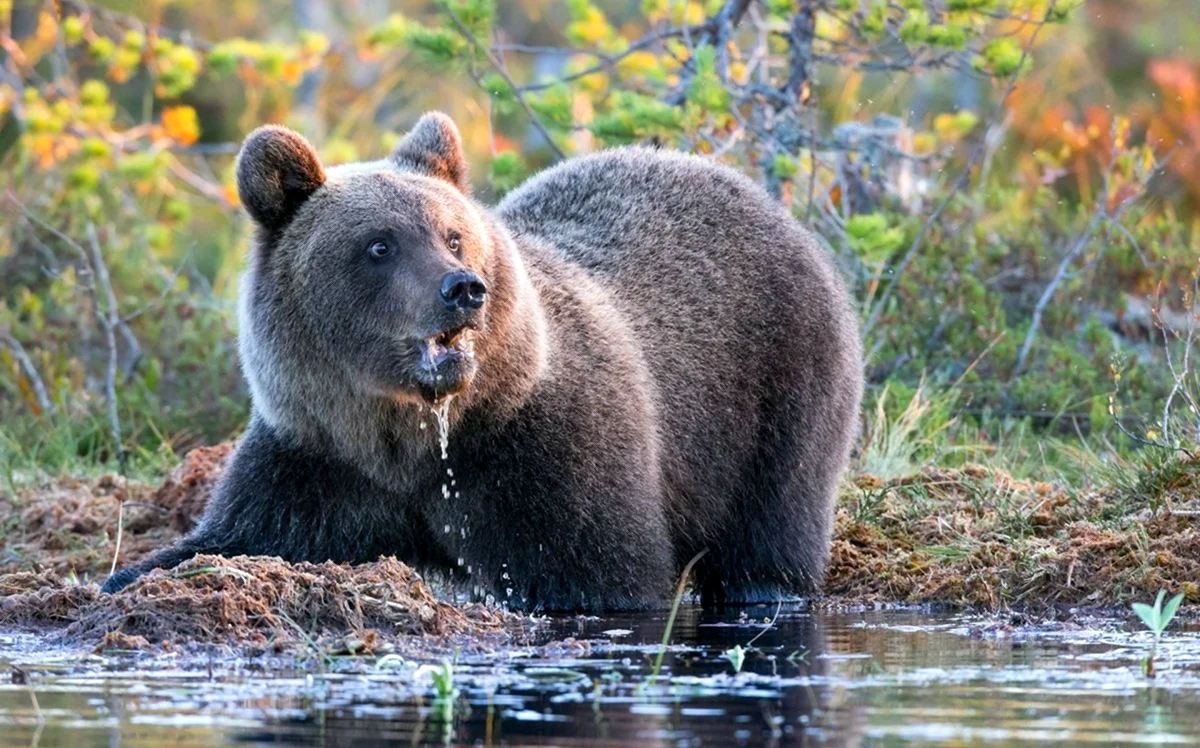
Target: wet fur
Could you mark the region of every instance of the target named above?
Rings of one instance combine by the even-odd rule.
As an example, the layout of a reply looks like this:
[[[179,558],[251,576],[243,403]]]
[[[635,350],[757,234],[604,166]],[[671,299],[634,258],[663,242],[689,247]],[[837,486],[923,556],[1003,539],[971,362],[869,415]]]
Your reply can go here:
[[[299,203],[289,184],[312,185],[304,173],[287,178],[253,173],[243,182],[268,191],[246,202],[261,231],[241,295],[241,353],[255,403],[252,422],[195,531],[108,581],[115,590],[150,568],[175,565],[196,552],[272,554],[291,560],[367,561],[383,553],[463,579],[521,608],[594,610],[642,607],[663,602],[679,569],[698,551],[708,550],[696,573],[706,602],[751,602],[819,590],[828,553],[836,488],[854,436],[862,384],[861,355],[853,310],[841,280],[812,237],[758,187],[735,172],[697,157],[642,148],[617,149],[568,161],[537,176],[490,210],[469,199],[457,131],[444,115],[427,115],[389,161],[332,168]],[[406,355],[378,345],[381,319],[355,320],[356,300],[333,287],[326,261],[330,222],[349,226],[389,214],[407,231],[448,222],[470,225],[471,243],[463,262],[481,273],[489,288],[472,385],[450,402],[449,460],[441,461],[434,417],[416,396],[396,395],[385,381]],[[253,134],[239,163],[276,169],[277,159],[253,160]],[[311,177],[320,164],[299,153],[292,161]],[[305,146],[269,132],[270,148]],[[415,325],[398,312],[387,324]]]

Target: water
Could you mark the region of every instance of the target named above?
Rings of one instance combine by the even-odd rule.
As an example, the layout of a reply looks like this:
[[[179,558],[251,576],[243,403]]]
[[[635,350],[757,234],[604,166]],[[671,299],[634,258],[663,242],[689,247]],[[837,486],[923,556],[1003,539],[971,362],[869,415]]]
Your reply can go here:
[[[437,407],[432,409],[437,423],[439,444],[442,461],[447,461],[448,457],[449,427],[448,417],[450,405],[454,397],[453,395],[447,395],[439,402]]]
[[[774,608],[750,608],[753,620],[739,621],[736,614],[714,616],[683,608],[660,677],[651,684],[651,662],[666,614],[597,618],[565,618],[546,621],[538,642],[486,653],[461,654],[454,678],[459,697],[438,702],[428,675],[417,676],[417,662],[336,657],[322,665],[282,660],[224,661],[198,656],[62,656],[22,638],[0,638],[0,665],[7,674],[14,663],[31,672],[31,685],[0,683],[0,745],[214,745],[238,743],[346,744],[387,740],[427,743],[730,745],[821,743],[831,745],[1081,743],[1193,743],[1200,739],[1200,633],[1176,630],[1163,643],[1157,681],[1147,681],[1139,672],[1147,639],[1122,620],[1098,619],[1012,631],[996,619],[913,611],[827,613],[785,608],[778,623],[748,649],[742,674],[735,675],[721,653],[758,635]],[[33,695],[45,722],[38,728]]]

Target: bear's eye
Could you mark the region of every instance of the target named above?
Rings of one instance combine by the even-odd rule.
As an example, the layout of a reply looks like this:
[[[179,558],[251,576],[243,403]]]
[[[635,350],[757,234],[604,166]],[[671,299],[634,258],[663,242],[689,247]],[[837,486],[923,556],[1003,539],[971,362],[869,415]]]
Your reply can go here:
[[[368,247],[368,254],[375,259],[382,259],[390,254],[390,247],[383,240],[373,240]]]
[[[448,239],[448,246],[452,251],[457,252],[461,250],[461,236],[457,233],[451,233]]]

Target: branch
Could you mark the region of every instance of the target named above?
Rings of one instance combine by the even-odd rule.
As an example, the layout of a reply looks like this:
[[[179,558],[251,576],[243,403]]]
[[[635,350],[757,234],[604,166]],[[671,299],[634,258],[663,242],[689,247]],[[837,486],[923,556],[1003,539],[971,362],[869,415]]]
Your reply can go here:
[[[1102,222],[1107,221],[1110,225],[1119,224],[1125,212],[1140,197],[1145,193],[1145,188],[1158,172],[1158,167],[1151,171],[1142,186],[1142,190],[1128,197],[1118,205],[1116,211],[1110,214],[1107,205],[1111,188],[1111,177],[1119,154],[1114,150],[1104,180],[1104,184],[1097,201],[1095,212],[1085,231],[1079,235],[1070,249],[1060,262],[1055,274],[1047,285],[1034,308],[1030,326],[1018,356],[1010,381],[1017,379],[1023,372],[1033,343],[1039,329],[1044,310],[1052,299],[1058,287],[1067,276],[1067,271],[1078,256],[1089,243]]]
[[[66,234],[35,214],[19,200],[13,192],[9,191],[5,195],[23,214],[30,222],[51,233],[71,248],[80,259],[85,269],[94,279],[98,277],[98,270],[95,266],[92,256],[76,241]],[[139,342],[124,320],[118,317],[116,328],[125,340],[130,350],[129,359],[122,368],[123,374],[127,379],[142,356]],[[103,322],[102,306],[97,287],[94,281],[89,286],[96,312]],[[107,268],[103,267],[103,271],[107,281]],[[115,314],[115,303],[113,309]]]
[[[97,310],[101,320],[108,350],[108,361],[106,375],[106,394],[111,432],[121,475],[126,475],[126,455],[121,436],[116,388],[118,361],[115,332],[120,324],[116,299],[102,254],[94,224],[89,221],[87,225],[87,232],[98,280],[106,296],[108,311],[104,314]]]
[[[513,92],[518,102],[526,114],[532,125],[540,132],[559,159],[565,159],[566,155],[557,145],[549,132],[537,117],[509,74],[502,62],[498,60],[491,50],[483,46],[469,29],[452,9],[446,6],[445,11],[458,28],[460,32],[475,49],[483,53],[489,62]]]
[[[11,333],[9,327],[5,326],[0,332],[0,342],[9,348],[30,381],[40,410],[44,413],[55,414],[55,407],[49,396],[44,383],[31,359],[20,342]]]
[[[879,316],[899,283],[901,277],[915,256],[931,227],[940,217],[955,195],[968,181],[971,173],[987,148],[987,138],[983,137],[976,146],[971,155],[965,168],[952,185],[947,194],[921,227],[909,248],[893,271],[892,279],[875,304],[863,326],[862,335],[864,339],[869,336]],[[989,126],[988,130],[995,125],[1007,102],[1015,90],[1022,72],[1040,33],[1046,26],[1054,11],[1057,0],[1051,0],[1041,22],[1037,25],[1024,49],[1020,60],[997,106],[997,112]]]
[[[1011,380],[1017,379],[1023,372],[1028,356],[1037,333],[1045,310],[1065,276],[1067,270],[1081,251],[1087,246],[1099,225],[1106,216],[1105,211],[1099,209],[1094,215],[1087,228],[1076,240],[1072,247],[1061,260],[1055,274],[1045,288],[1034,308],[1029,329],[1020,350]]]

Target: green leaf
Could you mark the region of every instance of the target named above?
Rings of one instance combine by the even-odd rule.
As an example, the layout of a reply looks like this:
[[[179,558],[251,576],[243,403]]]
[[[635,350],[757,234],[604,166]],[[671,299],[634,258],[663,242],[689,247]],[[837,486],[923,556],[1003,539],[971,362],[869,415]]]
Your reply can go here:
[[[740,644],[722,653],[723,655],[731,664],[735,673],[740,673],[744,665],[745,651]]]
[[[1154,632],[1158,632],[1158,611],[1149,605],[1144,603],[1133,603],[1131,607],[1133,611],[1150,631]]]
[[[1184,593],[1179,593],[1168,601],[1161,611],[1160,618],[1161,625],[1164,630],[1168,626],[1175,615],[1184,597]]]

